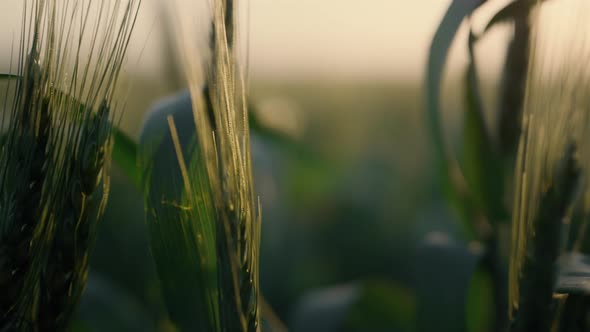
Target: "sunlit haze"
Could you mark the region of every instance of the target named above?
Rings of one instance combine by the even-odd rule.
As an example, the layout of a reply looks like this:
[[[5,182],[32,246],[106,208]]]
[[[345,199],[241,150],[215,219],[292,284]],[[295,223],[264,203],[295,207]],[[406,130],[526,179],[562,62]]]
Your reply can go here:
[[[358,78],[413,79],[421,77],[430,39],[449,2],[438,0],[424,0],[417,2],[382,0],[357,1],[349,0],[251,0],[242,6],[242,37],[249,39],[250,71],[253,78],[276,78],[280,79],[317,78],[353,79]],[[157,0],[145,0],[130,57],[131,63],[143,49],[142,66],[157,67],[162,58],[158,19],[162,14],[157,9]],[[0,43],[8,46],[13,38],[18,38],[19,24],[21,16],[19,1],[9,0],[0,3],[0,20],[4,26],[13,26],[12,30],[4,29],[0,36]],[[465,57],[462,49],[452,54],[451,67]],[[193,13],[190,5],[183,5],[183,13]],[[9,52],[3,52],[3,67],[6,67]]]

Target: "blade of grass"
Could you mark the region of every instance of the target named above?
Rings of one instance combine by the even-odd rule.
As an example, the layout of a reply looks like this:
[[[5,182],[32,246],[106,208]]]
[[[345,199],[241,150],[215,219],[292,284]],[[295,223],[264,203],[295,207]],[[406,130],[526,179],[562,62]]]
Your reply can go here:
[[[464,164],[463,168],[466,180],[474,201],[490,223],[507,220],[508,216],[504,209],[502,201],[503,193],[503,178],[501,161],[494,148],[484,117],[483,103],[481,99],[474,48],[474,35],[470,29],[468,48],[470,61],[468,65],[465,82],[466,98],[466,108],[464,120],[463,154]]]
[[[466,235],[471,238],[475,238],[475,231],[470,223],[473,212],[469,210],[470,205],[466,186],[463,179],[457,162],[448,149],[446,145],[440,118],[440,88],[444,68],[447,58],[448,52],[456,34],[463,20],[482,4],[481,0],[456,0],[451,2],[442,20],[437,29],[430,45],[426,76],[426,109],[428,124],[435,150],[435,158],[443,190],[451,204],[460,213]]]
[[[486,33],[494,27],[499,24],[510,22],[521,17],[529,12],[533,6],[537,4],[537,0],[516,0],[508,3],[498,11],[494,15],[488,22],[484,28],[482,32],[477,35],[477,39],[481,38]]]

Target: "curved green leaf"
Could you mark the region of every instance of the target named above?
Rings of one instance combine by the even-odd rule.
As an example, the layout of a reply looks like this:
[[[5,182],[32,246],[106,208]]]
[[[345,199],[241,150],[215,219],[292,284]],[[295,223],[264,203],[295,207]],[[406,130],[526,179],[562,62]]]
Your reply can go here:
[[[469,39],[469,53],[470,61],[467,69],[465,81],[466,101],[466,106],[464,119],[463,156],[463,169],[467,183],[475,204],[487,217],[490,222],[509,219],[503,207],[503,172],[501,159],[494,147],[484,117],[483,103],[481,99],[474,52],[474,35],[470,30]]]
[[[427,67],[426,88],[426,95],[427,103],[426,108],[429,129],[434,143],[437,165],[442,181],[443,190],[453,206],[461,215],[466,222],[465,227],[467,232],[473,235],[472,227],[468,220],[472,214],[468,209],[469,205],[466,191],[456,159],[449,152],[446,146],[440,119],[440,88],[444,66],[447,59],[448,52],[458,29],[464,18],[471,14],[482,2],[481,0],[456,0],[451,2],[431,42]]]
[[[485,33],[498,24],[509,22],[528,13],[534,5],[536,5],[537,1],[527,0],[516,0],[511,2],[510,2],[503,7],[497,12],[494,15],[486,25],[483,30],[479,35],[478,33],[477,39],[481,38]]]

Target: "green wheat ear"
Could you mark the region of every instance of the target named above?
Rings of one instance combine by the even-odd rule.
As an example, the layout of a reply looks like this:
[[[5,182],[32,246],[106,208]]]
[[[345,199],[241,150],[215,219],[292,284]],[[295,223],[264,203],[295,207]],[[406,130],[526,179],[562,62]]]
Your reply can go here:
[[[35,330],[52,331],[65,329],[84,287],[88,268],[88,257],[96,231],[96,224],[102,215],[108,194],[108,169],[111,141],[112,102],[118,76],[139,6],[140,0],[116,0],[104,6],[49,0],[27,0],[23,6],[22,34],[19,47],[18,82],[13,96],[5,96],[12,102],[9,113],[5,120],[9,131],[0,151],[0,294],[0,330]],[[87,62],[81,62],[84,46],[90,47]],[[89,13],[96,10],[98,15],[96,20],[88,19]],[[84,40],[90,40],[89,45],[83,45]]]
[[[182,95],[170,102],[158,105],[146,122],[142,133],[140,159],[143,171],[148,223],[150,227],[152,248],[168,309],[173,321],[183,330],[198,329],[212,331],[258,331],[260,327],[258,273],[260,234],[259,206],[253,190],[248,121],[244,83],[241,77],[235,49],[236,35],[234,1],[218,0],[211,3],[212,24],[208,50],[193,48],[192,32],[179,30],[179,43],[191,95]],[[204,70],[200,57],[210,52],[210,60]]]

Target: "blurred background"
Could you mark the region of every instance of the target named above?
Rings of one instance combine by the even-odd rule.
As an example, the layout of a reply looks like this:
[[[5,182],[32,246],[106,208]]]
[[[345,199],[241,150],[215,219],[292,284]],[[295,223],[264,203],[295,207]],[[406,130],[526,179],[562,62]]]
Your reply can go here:
[[[426,293],[423,278],[433,272],[423,269],[423,241],[457,243],[457,248],[466,246],[454,215],[443,200],[436,180],[431,142],[424,113],[424,76],[430,41],[450,1],[435,0],[407,1],[377,0],[253,0],[242,2],[240,34],[247,55],[250,103],[263,124],[284,134],[294,145],[253,133],[254,181],[262,202],[263,220],[261,270],[262,293],[278,317],[291,331],[415,331],[418,318],[416,298]],[[164,331],[168,326],[147,238],[142,195],[115,165],[109,204],[91,261],[91,271],[75,328],[90,331]],[[158,0],[144,0],[124,74],[129,92],[121,124],[123,130],[136,140],[146,113],[157,100],[181,91],[185,84],[177,77],[171,55],[170,31]],[[442,87],[443,120],[451,143],[459,139],[463,95],[459,92],[468,55],[464,41],[452,45]],[[493,108],[510,26],[499,26],[477,47],[484,101]],[[0,72],[10,71],[11,44],[18,39],[21,15],[19,0],[1,1]],[[468,300],[484,304],[467,308],[476,322],[489,305],[489,294],[480,292]],[[194,20],[204,19],[195,6],[184,4],[182,15],[194,15]],[[466,281],[449,279],[446,284],[428,286],[444,288],[462,287]],[[507,1],[498,1],[488,6],[490,13]],[[468,33],[463,27],[456,38],[464,40]],[[487,20],[485,9],[478,19]]]

